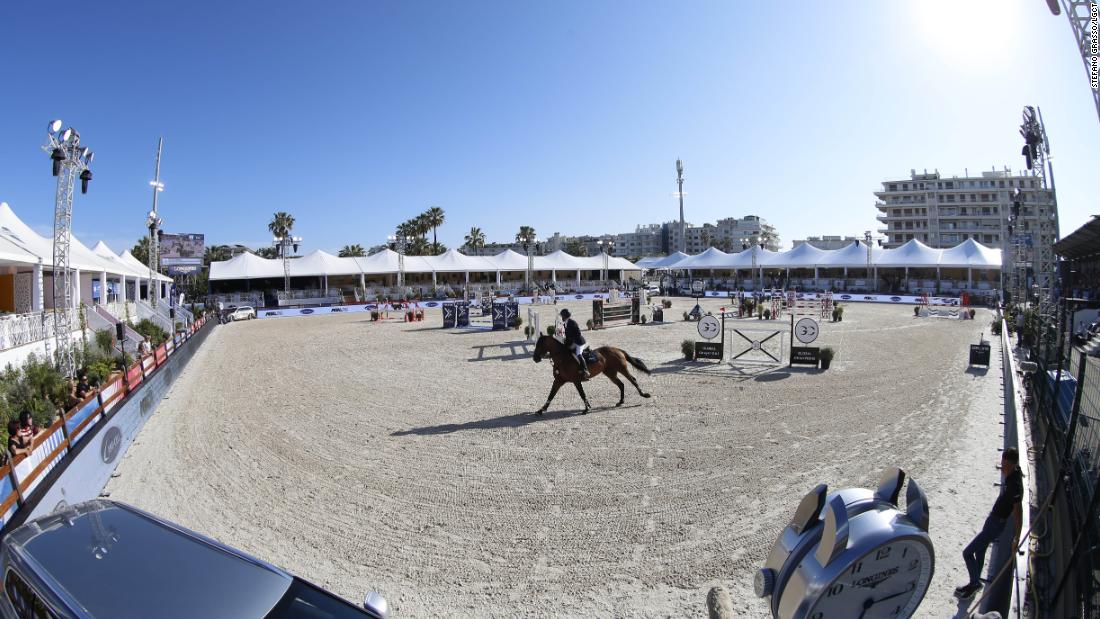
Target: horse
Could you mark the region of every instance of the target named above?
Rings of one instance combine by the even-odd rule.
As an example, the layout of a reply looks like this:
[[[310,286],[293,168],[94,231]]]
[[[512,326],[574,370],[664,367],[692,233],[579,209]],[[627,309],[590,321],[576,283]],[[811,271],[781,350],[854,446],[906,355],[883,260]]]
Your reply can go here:
[[[580,365],[571,351],[554,337],[544,334],[539,337],[535,347],[533,358],[536,363],[541,362],[544,356],[549,356],[554,366],[554,381],[547,401],[535,414],[542,415],[547,409],[561,386],[572,381],[586,406],[582,414],[588,413],[591,408],[581,383],[587,380],[581,373]],[[650,394],[643,391],[629,370],[629,365],[648,375],[652,372],[642,361],[615,347],[605,346],[594,350],[596,361],[588,364],[590,378],[602,373],[620,390],[620,399],[615,406],[621,406],[625,399],[625,385],[617,376],[621,374],[627,378],[643,398],[651,398]]]

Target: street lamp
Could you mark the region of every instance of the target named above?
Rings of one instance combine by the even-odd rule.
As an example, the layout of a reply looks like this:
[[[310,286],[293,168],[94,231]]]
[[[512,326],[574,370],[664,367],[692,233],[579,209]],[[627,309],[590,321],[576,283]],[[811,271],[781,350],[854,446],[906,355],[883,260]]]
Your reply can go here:
[[[597,244],[600,248],[603,258],[603,269],[601,275],[601,281],[606,282],[609,278],[608,272],[609,268],[609,254],[613,253],[615,243],[615,239],[597,239]]]
[[[58,367],[65,376],[73,376],[75,372],[75,354],[71,336],[74,329],[73,320],[74,301],[72,294],[74,289],[73,272],[70,262],[72,207],[77,177],[81,180],[81,193],[86,193],[93,174],[89,168],[95,156],[88,147],[81,145],[79,132],[70,127],[62,130],[62,120],[53,120],[48,124],[47,141],[41,148],[50,155],[52,175],[56,177],[53,259],[55,359]],[[47,337],[47,358],[49,342]]]
[[[284,269],[284,290],[289,299],[290,287],[289,256],[288,249],[292,248],[296,254],[303,239],[300,237],[287,235],[279,237],[273,237],[273,244],[278,250],[282,258]]]
[[[765,247],[765,243],[755,235],[749,237],[745,237],[741,239],[742,246],[742,250],[746,250],[751,249],[751,262],[752,266],[751,277],[754,293],[758,290],[756,283],[757,255],[756,252],[758,246],[761,250]],[[761,286],[763,283],[763,278],[761,275]]]
[[[395,250],[398,254],[398,274],[397,283],[402,299],[405,295],[404,284],[404,251],[410,236],[403,233],[399,233],[387,237],[391,250]]]
[[[873,241],[877,240],[879,247],[883,246],[883,238],[874,236],[871,231],[865,231],[864,236],[864,241],[867,253],[867,275],[870,280],[869,288],[868,292],[876,292],[878,287],[877,268],[873,263],[873,258],[872,254],[873,246]]]
[[[536,235],[522,235],[520,239],[521,244],[524,249],[528,259],[528,264],[526,276],[526,288],[529,292],[532,289],[531,284],[533,265],[533,256],[530,250],[533,245],[536,253],[541,252],[541,241]]]
[[[163,138],[159,138],[155,161],[155,178],[148,184],[152,187],[153,197],[152,209],[147,216],[146,225],[150,234],[148,263],[150,271],[149,275],[148,292],[149,300],[152,307],[156,308],[160,285],[157,279],[159,268],[159,245],[163,234],[162,227],[162,221],[158,215],[158,199],[159,193],[164,191],[165,184],[160,181],[159,173],[163,142]]]

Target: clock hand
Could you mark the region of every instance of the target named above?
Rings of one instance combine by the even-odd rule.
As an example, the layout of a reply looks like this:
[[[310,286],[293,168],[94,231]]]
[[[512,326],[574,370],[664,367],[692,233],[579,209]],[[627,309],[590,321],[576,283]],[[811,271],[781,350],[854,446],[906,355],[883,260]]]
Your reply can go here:
[[[912,584],[903,591],[885,597],[874,601],[873,604],[877,604],[884,601],[909,593],[915,589],[915,584],[910,583]]]

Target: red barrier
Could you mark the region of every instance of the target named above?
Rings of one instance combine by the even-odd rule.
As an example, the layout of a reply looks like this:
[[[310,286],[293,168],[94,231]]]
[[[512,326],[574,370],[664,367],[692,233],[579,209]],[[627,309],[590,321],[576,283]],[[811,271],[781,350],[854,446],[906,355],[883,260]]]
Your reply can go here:
[[[126,376],[126,382],[128,390],[132,390],[141,383],[144,377],[143,372],[143,366],[142,362],[138,362],[128,369]]]
[[[155,353],[155,359],[158,366],[162,364],[166,361],[167,357],[167,350],[165,344],[162,344],[156,348]]]

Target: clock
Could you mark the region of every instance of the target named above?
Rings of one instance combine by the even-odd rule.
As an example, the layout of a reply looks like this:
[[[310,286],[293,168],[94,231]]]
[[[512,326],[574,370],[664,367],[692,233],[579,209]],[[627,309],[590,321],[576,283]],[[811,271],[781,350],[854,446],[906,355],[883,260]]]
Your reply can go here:
[[[889,468],[882,474],[876,491],[857,488],[829,492],[825,484],[818,485],[801,500],[790,522],[779,535],[763,567],[757,572],[754,585],[757,596],[769,599],[772,616],[778,619],[904,619],[913,615],[927,592],[934,570],[934,549],[928,533],[929,515],[927,500],[919,485],[898,468]],[[905,511],[899,510],[898,501],[903,486],[906,486]]]

